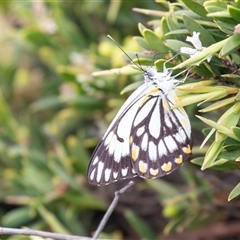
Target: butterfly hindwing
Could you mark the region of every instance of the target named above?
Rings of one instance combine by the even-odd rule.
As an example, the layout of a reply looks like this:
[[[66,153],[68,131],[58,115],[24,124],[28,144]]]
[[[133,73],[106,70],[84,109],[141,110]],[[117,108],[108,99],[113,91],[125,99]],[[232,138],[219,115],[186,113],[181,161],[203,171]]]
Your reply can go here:
[[[144,99],[142,104],[137,112],[133,122],[130,138],[130,153],[134,168],[138,176],[145,178],[156,178],[168,174],[178,168],[189,156],[192,147],[190,123],[186,114],[183,108],[172,109],[172,107],[177,98],[174,90],[165,95],[159,88],[154,88],[149,91],[148,97]]]

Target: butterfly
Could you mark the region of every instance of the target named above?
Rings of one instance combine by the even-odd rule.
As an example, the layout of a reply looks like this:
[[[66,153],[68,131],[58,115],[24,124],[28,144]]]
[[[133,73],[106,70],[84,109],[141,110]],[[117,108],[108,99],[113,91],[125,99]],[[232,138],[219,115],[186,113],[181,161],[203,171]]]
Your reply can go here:
[[[191,135],[191,128],[189,119],[183,107],[176,108],[172,108],[175,103],[179,101],[174,88],[182,81],[176,79],[176,76],[172,76],[173,72],[172,68],[166,68],[164,63],[163,72],[158,72],[155,66],[150,66],[143,70],[144,83],[132,93],[123,105],[111,123],[103,137],[92,154],[88,169],[88,180],[90,184],[97,185],[106,185],[114,182],[120,180],[132,178],[138,176],[143,178],[152,179],[161,177],[172,172],[182,165],[184,161],[188,159],[192,151],[193,142]]]

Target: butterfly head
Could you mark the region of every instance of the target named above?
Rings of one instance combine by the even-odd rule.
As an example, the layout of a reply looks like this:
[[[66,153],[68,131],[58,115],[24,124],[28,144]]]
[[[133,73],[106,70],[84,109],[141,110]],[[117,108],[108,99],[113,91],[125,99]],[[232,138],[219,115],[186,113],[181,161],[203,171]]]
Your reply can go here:
[[[154,66],[150,66],[145,69],[143,74],[144,76],[145,81],[153,80],[155,79],[158,72],[157,71],[155,67]]]
[[[163,68],[165,69],[161,72],[158,72],[156,68],[154,66],[150,66],[145,69],[143,74],[144,76],[145,83],[160,83],[169,81],[175,78],[172,75],[171,77],[172,71],[172,70],[167,68]]]

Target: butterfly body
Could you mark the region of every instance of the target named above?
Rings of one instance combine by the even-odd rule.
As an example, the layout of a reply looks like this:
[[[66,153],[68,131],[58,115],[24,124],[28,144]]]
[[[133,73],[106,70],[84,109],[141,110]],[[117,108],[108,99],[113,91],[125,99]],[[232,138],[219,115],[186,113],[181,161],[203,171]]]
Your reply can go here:
[[[88,170],[88,179],[91,184],[98,185],[105,185],[119,180],[136,177],[149,178],[151,179],[160,177],[170,173],[179,167],[188,157],[191,152],[192,143],[190,122],[186,113],[182,107],[172,109],[172,107],[178,100],[174,88],[180,82],[171,76],[172,71],[165,68],[163,72],[157,72],[156,67],[148,67],[144,72],[144,83],[130,95],[113,120],[105,134],[92,155]]]

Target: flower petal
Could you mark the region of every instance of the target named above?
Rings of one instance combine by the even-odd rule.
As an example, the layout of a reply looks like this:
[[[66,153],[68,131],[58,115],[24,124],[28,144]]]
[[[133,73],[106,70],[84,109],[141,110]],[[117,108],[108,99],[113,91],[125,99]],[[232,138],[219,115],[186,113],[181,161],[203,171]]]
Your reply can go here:
[[[187,47],[181,47],[180,50],[180,52],[185,54],[192,55],[196,54],[198,51],[199,50]]]
[[[193,35],[194,36],[190,37],[189,36],[186,38],[186,42],[187,41],[191,42],[196,49],[200,51],[202,50],[202,44],[199,38],[200,32],[195,32],[194,30]]]

